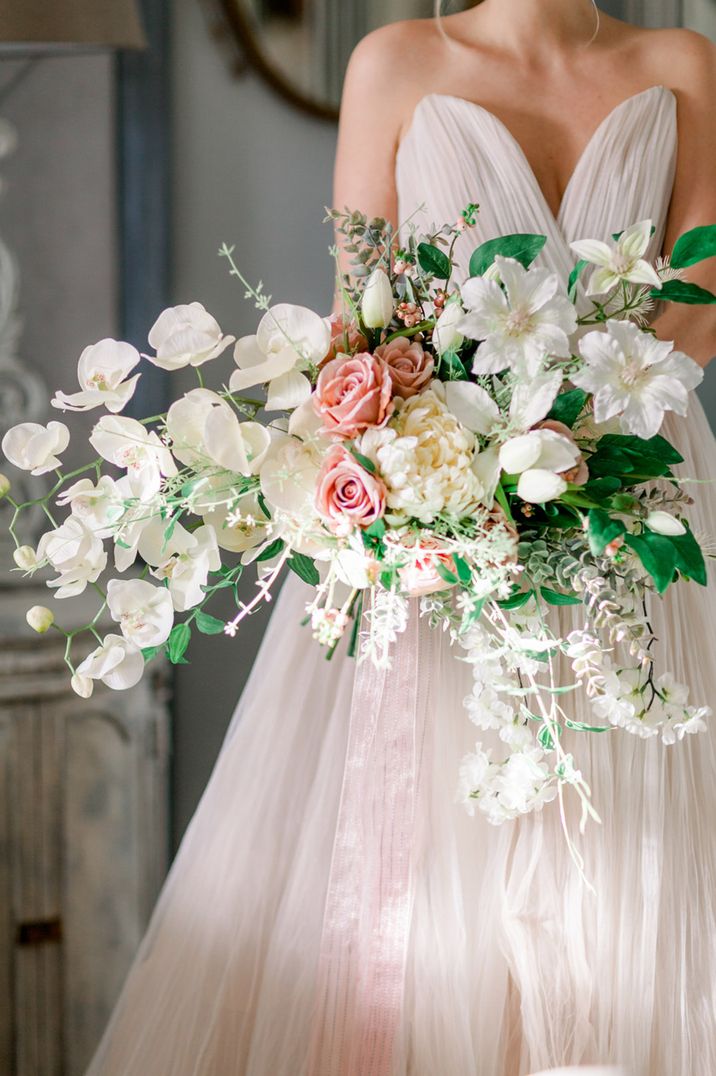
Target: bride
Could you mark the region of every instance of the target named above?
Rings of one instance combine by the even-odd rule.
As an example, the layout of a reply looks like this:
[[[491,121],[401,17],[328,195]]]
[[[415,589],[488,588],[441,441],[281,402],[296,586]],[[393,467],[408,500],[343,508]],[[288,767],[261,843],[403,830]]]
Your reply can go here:
[[[306,598],[305,585],[293,578],[286,585],[204,797],[191,823],[109,1027],[88,1072],[92,1076],[519,1076],[556,1066],[617,1065],[632,1076],[714,1076],[716,1065],[716,744],[713,731],[671,748],[635,737],[583,737],[582,767],[604,819],[579,839],[591,892],[571,861],[556,807],[495,828],[454,803],[455,773],[476,738],[461,704],[472,680],[443,637],[416,623],[421,663],[417,695],[424,723],[419,742],[415,815],[410,844],[398,849],[412,868],[412,900],[406,908],[389,903],[369,942],[395,952],[362,1008],[353,951],[332,942],[362,911],[335,901],[344,768],[360,707],[351,707],[355,663],[337,654],[331,664],[298,626]],[[549,237],[542,260],[565,280],[574,261],[568,243],[579,238],[604,237],[646,217],[655,223],[650,254],[666,253],[684,230],[716,219],[716,130],[711,113],[716,87],[714,51],[706,39],[685,30],[646,31],[597,13],[590,0],[487,0],[458,15],[395,24],[372,34],[356,48],[345,82],[333,203],[401,221],[422,206],[425,225],[452,221],[470,200],[481,204],[477,227],[461,236],[456,260],[465,267],[472,246],[499,233],[540,231]],[[716,623],[702,592],[684,583],[652,611],[656,634],[674,672],[703,700],[716,698]],[[716,350],[714,308],[672,305],[654,321],[658,333],[704,364]],[[697,400],[687,422],[670,415],[664,432],[686,457],[688,475],[704,479],[716,472],[715,443]],[[372,771],[358,792],[367,810],[390,795],[401,774]],[[393,835],[386,828],[367,851],[362,892],[390,884],[375,866]],[[704,484],[690,518],[697,533],[716,533],[714,497]],[[697,267],[691,278],[713,290],[714,260]],[[368,716],[378,722],[398,718],[384,706]]]

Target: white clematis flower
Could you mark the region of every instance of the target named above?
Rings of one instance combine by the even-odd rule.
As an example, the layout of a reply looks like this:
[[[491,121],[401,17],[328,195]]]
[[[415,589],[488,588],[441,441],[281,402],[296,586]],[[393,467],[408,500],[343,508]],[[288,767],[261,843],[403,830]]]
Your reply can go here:
[[[545,358],[549,356],[566,357],[570,354],[569,336],[577,327],[575,308],[567,297],[559,293],[561,285],[557,274],[542,268],[525,269],[517,260],[498,256],[495,260],[505,291],[495,281],[479,277],[470,278],[461,286],[462,298],[467,311],[457,327],[469,338],[481,341],[473,365],[473,372],[478,374],[499,373],[507,368],[532,378],[540,372]]]
[[[619,415],[623,432],[647,439],[657,434],[666,411],[673,411],[682,416],[687,412],[689,391],[697,387],[703,379],[703,369],[685,354],[673,350],[673,342],[662,341],[627,321],[611,320],[606,323],[606,332],[593,331],[585,335],[579,343],[579,350],[586,364],[572,376],[572,383],[594,395],[594,420],[601,424]]]
[[[56,597],[60,599],[75,596],[83,592],[88,582],[95,582],[107,564],[107,554],[100,539],[78,517],[70,516],[61,526],[41,535],[36,552],[37,562],[46,562],[59,573],[56,579],[48,581],[48,587],[57,588]]]
[[[155,432],[148,429],[135,419],[117,416],[103,416],[95,426],[89,440],[101,457],[127,471],[130,486],[134,494],[143,499],[148,499],[159,490],[162,476],[168,477],[177,475],[177,469],[171,454]]]
[[[2,439],[2,451],[7,459],[19,469],[29,471],[36,476],[46,473],[60,466],[61,462],[58,457],[68,446],[70,437],[69,430],[65,424],[51,420],[46,426],[33,422],[24,422],[10,428]]]
[[[90,697],[93,680],[99,680],[112,690],[126,690],[136,685],[142,677],[144,670],[144,658],[139,647],[121,636],[111,633],[106,635],[101,645],[91,652],[77,667],[76,674],[80,678],[75,689],[83,697]],[[90,682],[88,694],[85,679]]]
[[[484,388],[470,381],[444,382],[445,399],[448,407],[461,423],[473,432],[483,436],[489,436],[500,422],[502,417],[498,405]],[[562,385],[562,375],[558,372],[545,374],[518,383],[513,392],[508,413],[511,429],[528,430],[547,416]]]
[[[140,361],[139,352],[130,344],[108,338],[84,349],[78,361],[78,380],[82,390],[70,395],[58,390],[51,402],[52,406],[61,410],[86,411],[104,405],[112,413],[119,413],[131,398],[135,390],[140,373],[126,380],[131,371]]]
[[[111,616],[119,624],[123,637],[140,648],[162,645],[168,638],[173,624],[173,606],[170,591],[165,587],[158,587],[145,580],[123,580],[111,579],[107,585],[107,603]]]
[[[181,462],[193,468],[219,467],[232,472],[247,475],[256,473],[264,458],[270,442],[270,433],[258,422],[240,422],[236,413],[230,405],[216,393],[208,389],[196,387],[170,406],[167,416],[167,429],[172,442],[172,453]]]
[[[229,388],[238,393],[255,386],[268,383],[266,410],[290,410],[297,407],[310,396],[311,383],[301,370],[316,366],[327,356],[331,343],[331,331],[326,321],[310,309],[290,304],[278,304],[268,310],[259,324],[256,335],[244,337],[237,342],[234,352],[234,358],[238,368],[231,376]]]
[[[155,365],[169,371],[180,369],[189,365],[197,367],[217,357],[236,340],[234,336],[224,335],[215,319],[209,314],[201,303],[195,302],[168,308],[162,312],[149,333],[148,342],[156,351],[156,356],[148,355],[144,356]]]
[[[569,244],[578,257],[598,267],[592,274],[587,289],[588,296],[606,293],[622,281],[650,285],[656,288],[661,288],[662,284],[657,272],[643,257],[648,247],[651,235],[652,222],[648,219],[629,226],[613,244],[594,239],[576,241]]]
[[[180,549],[174,549],[171,555],[163,560],[151,573],[156,579],[166,579],[174,607],[178,611],[185,611],[199,604],[206,597],[202,587],[206,585],[210,571],[217,571],[221,566],[221,559],[217,542],[217,534],[213,526],[203,524],[192,533],[186,532],[189,542]]]

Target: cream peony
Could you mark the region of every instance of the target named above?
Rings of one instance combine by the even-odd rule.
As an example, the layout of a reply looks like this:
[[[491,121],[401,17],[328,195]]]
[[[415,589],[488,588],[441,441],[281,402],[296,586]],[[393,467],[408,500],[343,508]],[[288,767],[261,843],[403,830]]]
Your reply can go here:
[[[474,435],[460,424],[446,405],[444,387],[439,383],[434,383],[429,389],[405,402],[385,428],[367,430],[360,439],[359,450],[376,464],[387,490],[387,506],[390,511],[428,523],[441,513],[459,517],[468,514],[482,499],[484,490],[472,467],[476,448]]]

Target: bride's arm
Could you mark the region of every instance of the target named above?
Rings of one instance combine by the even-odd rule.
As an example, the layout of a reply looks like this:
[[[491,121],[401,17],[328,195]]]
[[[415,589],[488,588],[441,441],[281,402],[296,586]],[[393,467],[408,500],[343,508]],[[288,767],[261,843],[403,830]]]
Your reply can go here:
[[[663,250],[670,253],[678,236],[696,226],[716,223],[716,123],[714,119],[713,103],[716,98],[716,48],[702,36],[687,31],[679,31],[669,66],[665,65],[677,93],[678,105],[677,116],[679,139],[676,175]],[[665,310],[653,323],[660,338],[675,341],[676,347],[704,366],[716,355],[716,306],[694,306],[673,303],[667,305]],[[688,279],[716,293],[716,257],[688,268]]]

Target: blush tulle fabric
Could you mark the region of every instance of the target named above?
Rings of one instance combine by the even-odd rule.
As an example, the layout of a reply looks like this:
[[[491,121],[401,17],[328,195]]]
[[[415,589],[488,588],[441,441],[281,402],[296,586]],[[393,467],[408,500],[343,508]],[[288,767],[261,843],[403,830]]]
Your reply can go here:
[[[471,684],[469,667],[457,660],[446,639],[420,622],[407,633],[419,639],[418,692],[423,720],[416,752],[409,853],[412,885],[400,1011],[395,1018],[391,1076],[518,1076],[562,1066],[593,1065],[633,1076],[714,1076],[716,1063],[716,728],[670,748],[621,733],[599,737],[577,734],[576,753],[605,822],[590,825],[580,845],[596,897],[583,885],[567,851],[556,806],[497,829],[452,802],[460,759],[480,737],[461,706]],[[190,824],[121,997],[87,1076],[313,1076],[320,954],[325,948],[324,917],[346,760],[355,665],[337,654],[329,664],[300,622],[307,593],[303,583],[287,580],[205,794]],[[477,228],[461,237],[458,258],[466,266],[472,245],[500,233],[543,230],[549,238],[542,259],[565,279],[573,263],[567,242],[578,237],[603,237],[648,216],[656,225],[653,250],[661,244],[673,178],[677,138],[675,97],[664,87],[654,87],[623,102],[597,129],[575,170],[555,219],[516,141],[495,117],[470,101],[430,94],[418,106],[395,163],[402,219],[422,204],[423,224],[454,219],[468,200],[482,205]],[[716,633],[711,594],[684,582],[655,604],[652,617],[662,658],[700,703],[716,701]],[[715,440],[695,398],[687,421],[669,418],[665,430],[688,460],[683,472],[703,480],[716,472]],[[697,487],[692,524],[701,534],[716,534],[713,494],[709,485]],[[376,725],[395,720],[396,692],[370,716]],[[589,717],[575,700],[575,719]]]

